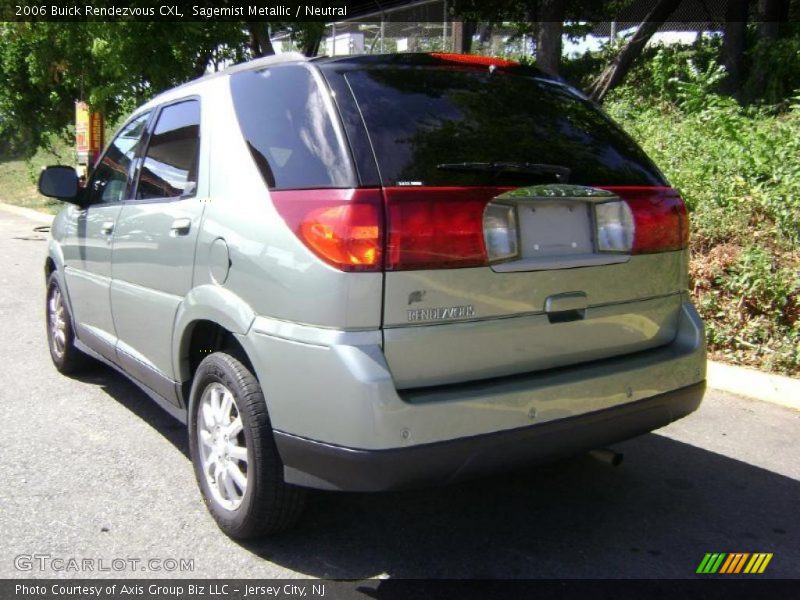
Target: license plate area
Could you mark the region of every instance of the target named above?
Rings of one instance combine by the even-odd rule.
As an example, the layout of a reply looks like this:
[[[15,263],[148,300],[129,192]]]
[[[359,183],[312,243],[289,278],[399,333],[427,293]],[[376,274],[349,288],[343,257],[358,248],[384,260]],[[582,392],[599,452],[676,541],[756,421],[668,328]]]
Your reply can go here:
[[[594,253],[591,206],[584,202],[543,202],[521,203],[517,206],[521,259],[543,259],[563,256],[590,255]]]
[[[582,186],[562,184],[554,184],[517,189],[498,196],[493,202],[514,205],[519,251],[515,259],[496,262],[490,266],[496,272],[537,271],[623,263],[630,259],[630,254],[597,251],[595,238],[595,204],[616,199],[614,195],[604,190]]]

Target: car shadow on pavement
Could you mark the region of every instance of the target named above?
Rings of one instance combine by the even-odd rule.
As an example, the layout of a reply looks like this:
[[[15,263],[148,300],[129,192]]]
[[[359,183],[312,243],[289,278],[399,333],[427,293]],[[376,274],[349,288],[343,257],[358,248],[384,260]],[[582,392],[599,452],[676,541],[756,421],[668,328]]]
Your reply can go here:
[[[97,386],[124,407],[144,421],[158,432],[188,459],[190,458],[186,428],[153,401],[136,385],[110,367],[98,363],[87,370],[72,376],[75,380]]]
[[[769,552],[775,554],[764,576],[793,578],[800,576],[800,550],[796,514],[800,492],[800,481],[654,433],[613,446],[626,455],[621,467],[613,467],[585,455],[542,466],[469,482],[423,490],[370,494],[319,492],[311,494],[306,514],[296,529],[271,538],[239,545],[271,563],[314,577],[355,580],[379,577],[404,578],[692,578],[706,552]],[[78,378],[102,387],[105,392],[156,430],[188,458],[186,429],[125,378],[102,366]]]
[[[650,434],[614,446],[627,455],[621,467],[611,467],[586,455],[507,475],[438,488],[411,492],[372,494],[316,494],[300,527],[280,537],[246,545],[250,551],[281,566],[315,577],[350,579],[378,577],[405,578],[679,578],[692,577],[706,552],[774,552],[767,576],[798,577],[797,504],[800,497],[800,482],[657,434]]]

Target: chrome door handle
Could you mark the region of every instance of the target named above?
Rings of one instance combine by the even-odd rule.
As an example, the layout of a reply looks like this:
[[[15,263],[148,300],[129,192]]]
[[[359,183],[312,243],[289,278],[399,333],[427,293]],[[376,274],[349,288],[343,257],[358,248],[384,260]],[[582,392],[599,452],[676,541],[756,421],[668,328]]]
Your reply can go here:
[[[171,227],[171,231],[176,235],[186,235],[190,230],[192,222],[190,218],[179,218],[174,220]]]
[[[113,232],[115,223],[111,221],[107,221],[102,224],[100,230],[103,235],[111,235]]]

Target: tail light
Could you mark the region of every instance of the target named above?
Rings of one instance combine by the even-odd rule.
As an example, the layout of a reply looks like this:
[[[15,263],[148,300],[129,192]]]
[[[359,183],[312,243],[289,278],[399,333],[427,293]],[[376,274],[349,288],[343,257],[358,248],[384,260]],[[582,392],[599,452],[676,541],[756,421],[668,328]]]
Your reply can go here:
[[[511,206],[489,201],[509,188],[484,187],[454,188],[413,186],[378,189],[326,189],[271,191],[274,205],[287,224],[307,248],[332,267],[349,272],[368,272],[478,267],[520,256],[515,209]],[[597,251],[642,254],[674,251],[688,246],[688,220],[685,205],[675,190],[667,187],[604,187],[622,199],[595,205]]]
[[[385,189],[387,212],[386,271],[425,269],[476,267],[488,265],[487,249],[484,239],[484,212],[491,198],[500,193],[497,188],[394,187]]]
[[[688,247],[689,231],[688,216],[684,202],[678,193],[671,187],[601,186],[625,201],[630,210],[633,228],[629,251],[633,254],[646,254],[679,250]],[[626,228],[626,219],[620,211],[618,219],[613,215],[614,209],[602,210],[598,204],[600,212],[596,212],[598,229],[598,244],[602,252],[601,224],[612,224],[616,220],[620,223],[605,230],[607,234],[617,227],[617,241],[624,240],[627,235]],[[619,251],[616,247],[607,249]],[[606,203],[612,206],[617,203]]]
[[[381,191],[377,189],[317,189],[303,190],[271,191],[271,197],[276,208],[286,223],[303,243],[322,260],[339,270],[351,272],[380,271],[383,265],[383,201]]]

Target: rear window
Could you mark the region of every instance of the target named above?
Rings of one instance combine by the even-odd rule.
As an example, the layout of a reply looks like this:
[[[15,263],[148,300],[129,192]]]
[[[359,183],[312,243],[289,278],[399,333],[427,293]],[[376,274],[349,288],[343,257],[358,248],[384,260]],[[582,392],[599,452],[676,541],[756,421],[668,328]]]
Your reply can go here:
[[[256,165],[269,188],[287,189],[355,187],[355,177],[340,127],[333,110],[330,95],[306,66],[277,66],[266,70],[242,72],[231,76],[231,90],[236,112],[243,135]]]
[[[347,71],[345,76],[361,110],[378,163],[383,185],[526,185],[556,180],[556,173],[568,174],[563,181],[586,185],[664,185],[663,177],[639,147],[617,126],[592,104],[561,84],[531,76],[478,69],[397,67],[391,66]],[[533,164],[559,168],[529,169],[524,173],[485,167],[488,163]],[[460,163],[472,163],[462,169]]]

